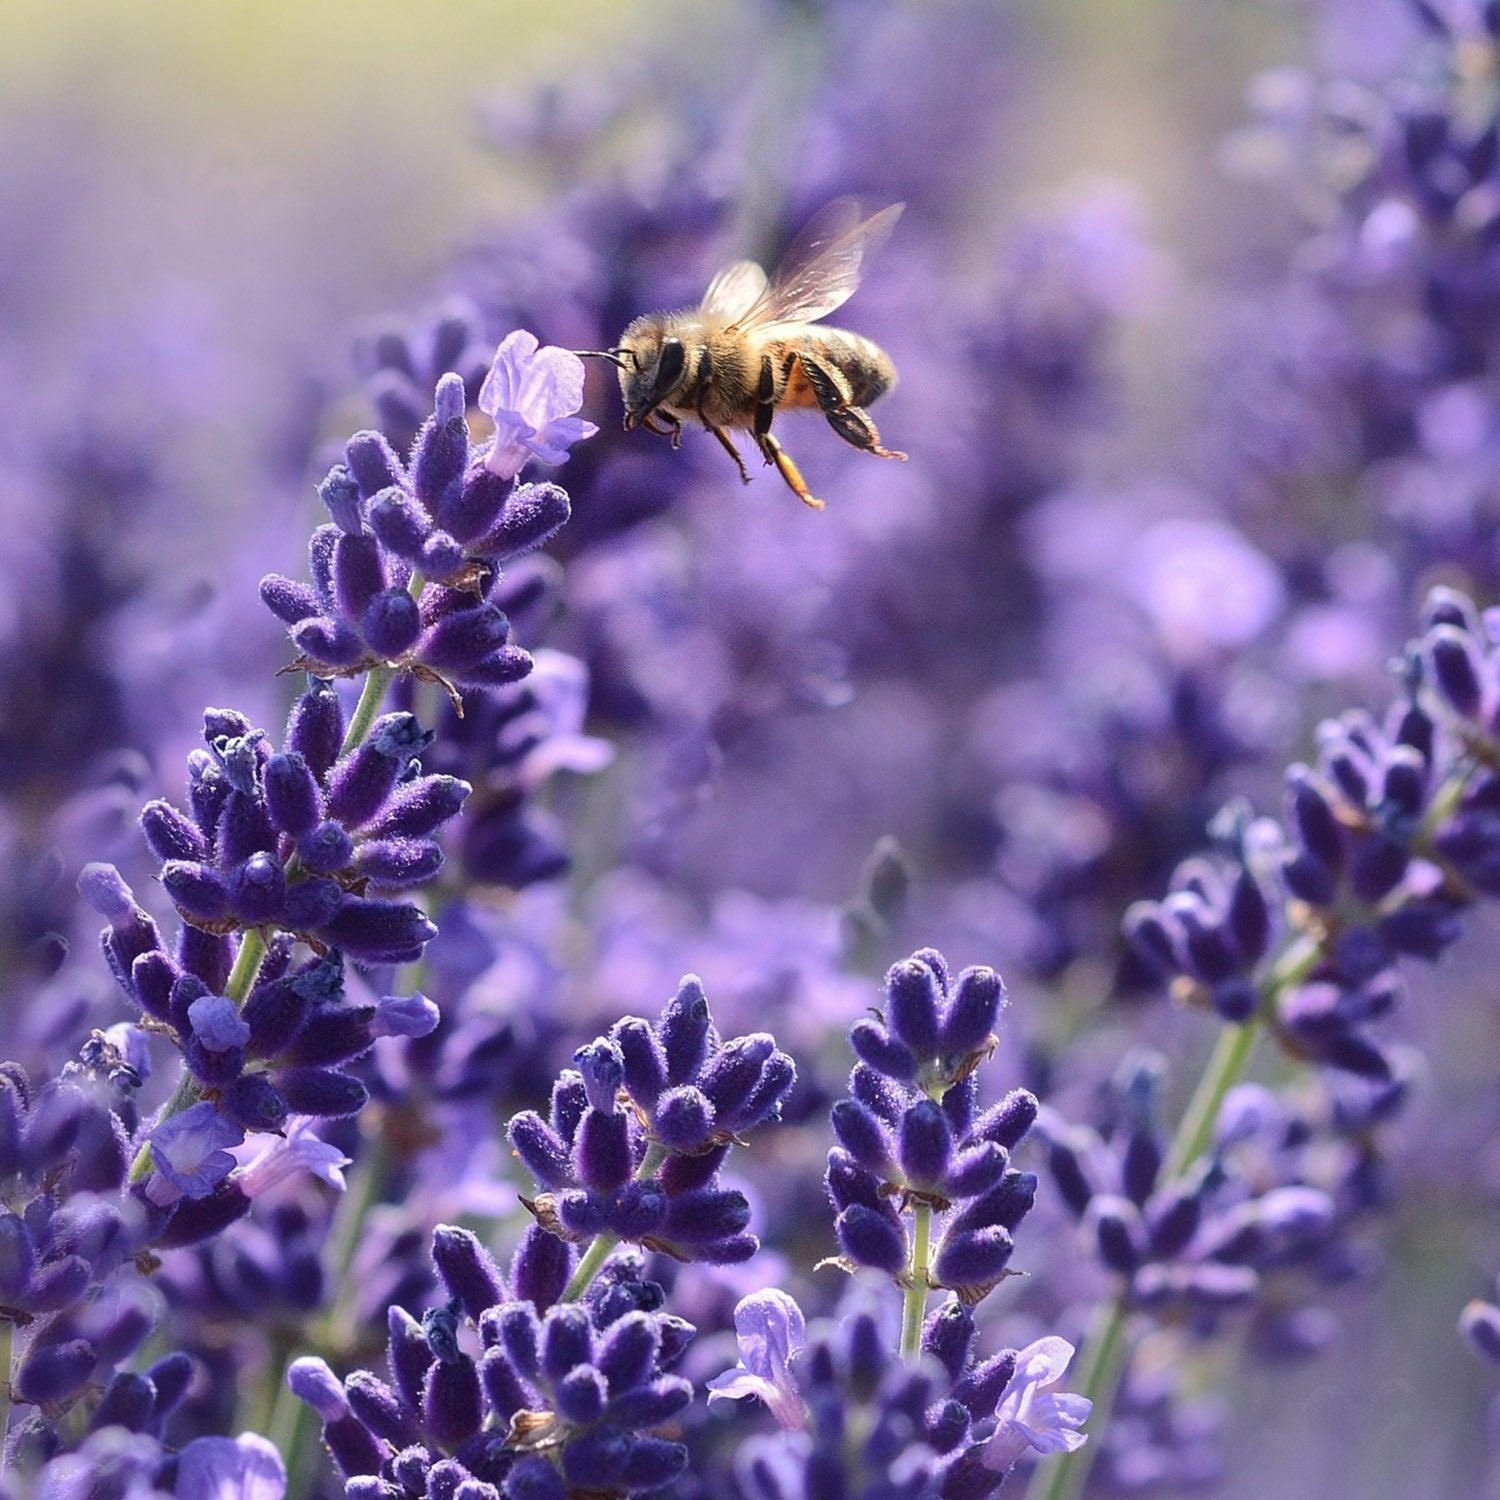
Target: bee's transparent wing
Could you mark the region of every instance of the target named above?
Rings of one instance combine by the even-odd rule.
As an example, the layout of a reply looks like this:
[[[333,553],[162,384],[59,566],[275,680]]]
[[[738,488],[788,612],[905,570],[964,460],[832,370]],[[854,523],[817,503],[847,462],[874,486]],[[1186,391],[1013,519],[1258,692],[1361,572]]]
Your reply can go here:
[[[755,261],[739,260],[726,265],[712,278],[700,305],[700,312],[707,315],[726,318],[732,321],[743,317],[767,291],[768,281],[765,271]]]
[[[866,218],[857,199],[841,198],[822,209],[789,246],[770,285],[738,322],[741,329],[781,324],[814,322],[842,306],[858,287],[865,258],[886,240],[905,206],[897,203]]]

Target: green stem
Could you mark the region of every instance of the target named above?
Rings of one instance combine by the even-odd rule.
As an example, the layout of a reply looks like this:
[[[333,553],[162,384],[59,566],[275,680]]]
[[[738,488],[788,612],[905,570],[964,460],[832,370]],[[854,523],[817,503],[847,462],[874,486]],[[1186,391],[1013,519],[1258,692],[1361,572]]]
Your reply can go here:
[[[618,1237],[598,1234],[589,1244],[565,1289],[560,1300],[565,1303],[577,1301],[587,1289],[619,1242]],[[653,1142],[649,1147],[635,1175],[637,1180],[645,1180],[653,1176],[665,1161],[667,1153],[664,1147]]]
[[[383,1137],[377,1132],[373,1137],[367,1157],[352,1169],[358,1185],[340,1200],[329,1235],[328,1272],[331,1281],[338,1289],[336,1299],[325,1318],[320,1335],[320,1343],[340,1350],[353,1338],[357,1289],[350,1273],[366,1220],[372,1208],[379,1202],[386,1182],[387,1160]]]
[[[14,1324],[7,1320],[0,1322],[0,1472],[4,1471],[6,1443],[8,1439],[12,1393],[11,1383]]]
[[[930,1279],[929,1263],[932,1210],[928,1204],[918,1204],[914,1211],[914,1231],[909,1281],[904,1298],[900,1354],[905,1359],[915,1359],[920,1352],[921,1338]]]

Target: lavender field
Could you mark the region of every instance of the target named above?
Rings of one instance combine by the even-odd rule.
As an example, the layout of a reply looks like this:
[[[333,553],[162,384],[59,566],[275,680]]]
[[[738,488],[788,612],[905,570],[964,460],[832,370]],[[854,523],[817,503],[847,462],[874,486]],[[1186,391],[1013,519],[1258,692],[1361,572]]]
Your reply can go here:
[[[0,83],[0,1500],[1106,1500],[1500,1500],[1500,455],[1500,4],[1493,0],[753,0],[569,5],[13,2]]]

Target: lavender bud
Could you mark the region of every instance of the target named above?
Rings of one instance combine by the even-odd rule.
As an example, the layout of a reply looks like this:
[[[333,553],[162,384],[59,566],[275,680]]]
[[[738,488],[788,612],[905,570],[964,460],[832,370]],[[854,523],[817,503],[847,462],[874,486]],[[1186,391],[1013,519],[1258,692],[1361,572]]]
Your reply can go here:
[[[485,1310],[505,1300],[503,1281],[498,1269],[485,1249],[471,1232],[451,1225],[439,1225],[433,1232],[432,1253],[435,1266],[450,1296],[458,1300],[466,1314],[476,1321]]]
[[[841,1213],[836,1222],[836,1233],[843,1252],[854,1262],[896,1275],[903,1270],[907,1254],[906,1236],[903,1226],[890,1213],[873,1210],[857,1202]]]

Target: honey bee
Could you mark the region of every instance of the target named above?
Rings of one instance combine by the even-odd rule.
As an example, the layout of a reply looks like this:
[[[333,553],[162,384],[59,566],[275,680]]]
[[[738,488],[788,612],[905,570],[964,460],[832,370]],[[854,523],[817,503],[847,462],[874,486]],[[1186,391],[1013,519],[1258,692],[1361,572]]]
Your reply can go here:
[[[865,258],[888,236],[905,205],[896,204],[866,218],[854,198],[829,203],[796,237],[771,278],[752,260],[733,261],[714,276],[697,309],[644,315],[630,324],[613,350],[579,352],[615,362],[625,406],[624,426],[671,436],[673,448],[680,446],[683,422],[697,421],[726,449],[746,484],[751,478],[730,431],[749,431],[762,454],[804,504],[821,510],[795,463],[770,430],[778,409],[819,408],[837,434],[854,446],[883,458],[904,460],[908,455],[882,446],[878,429],[864,408],[896,385],[897,373],[891,358],[870,339],[844,329],[813,326],[843,304],[857,288]]]

